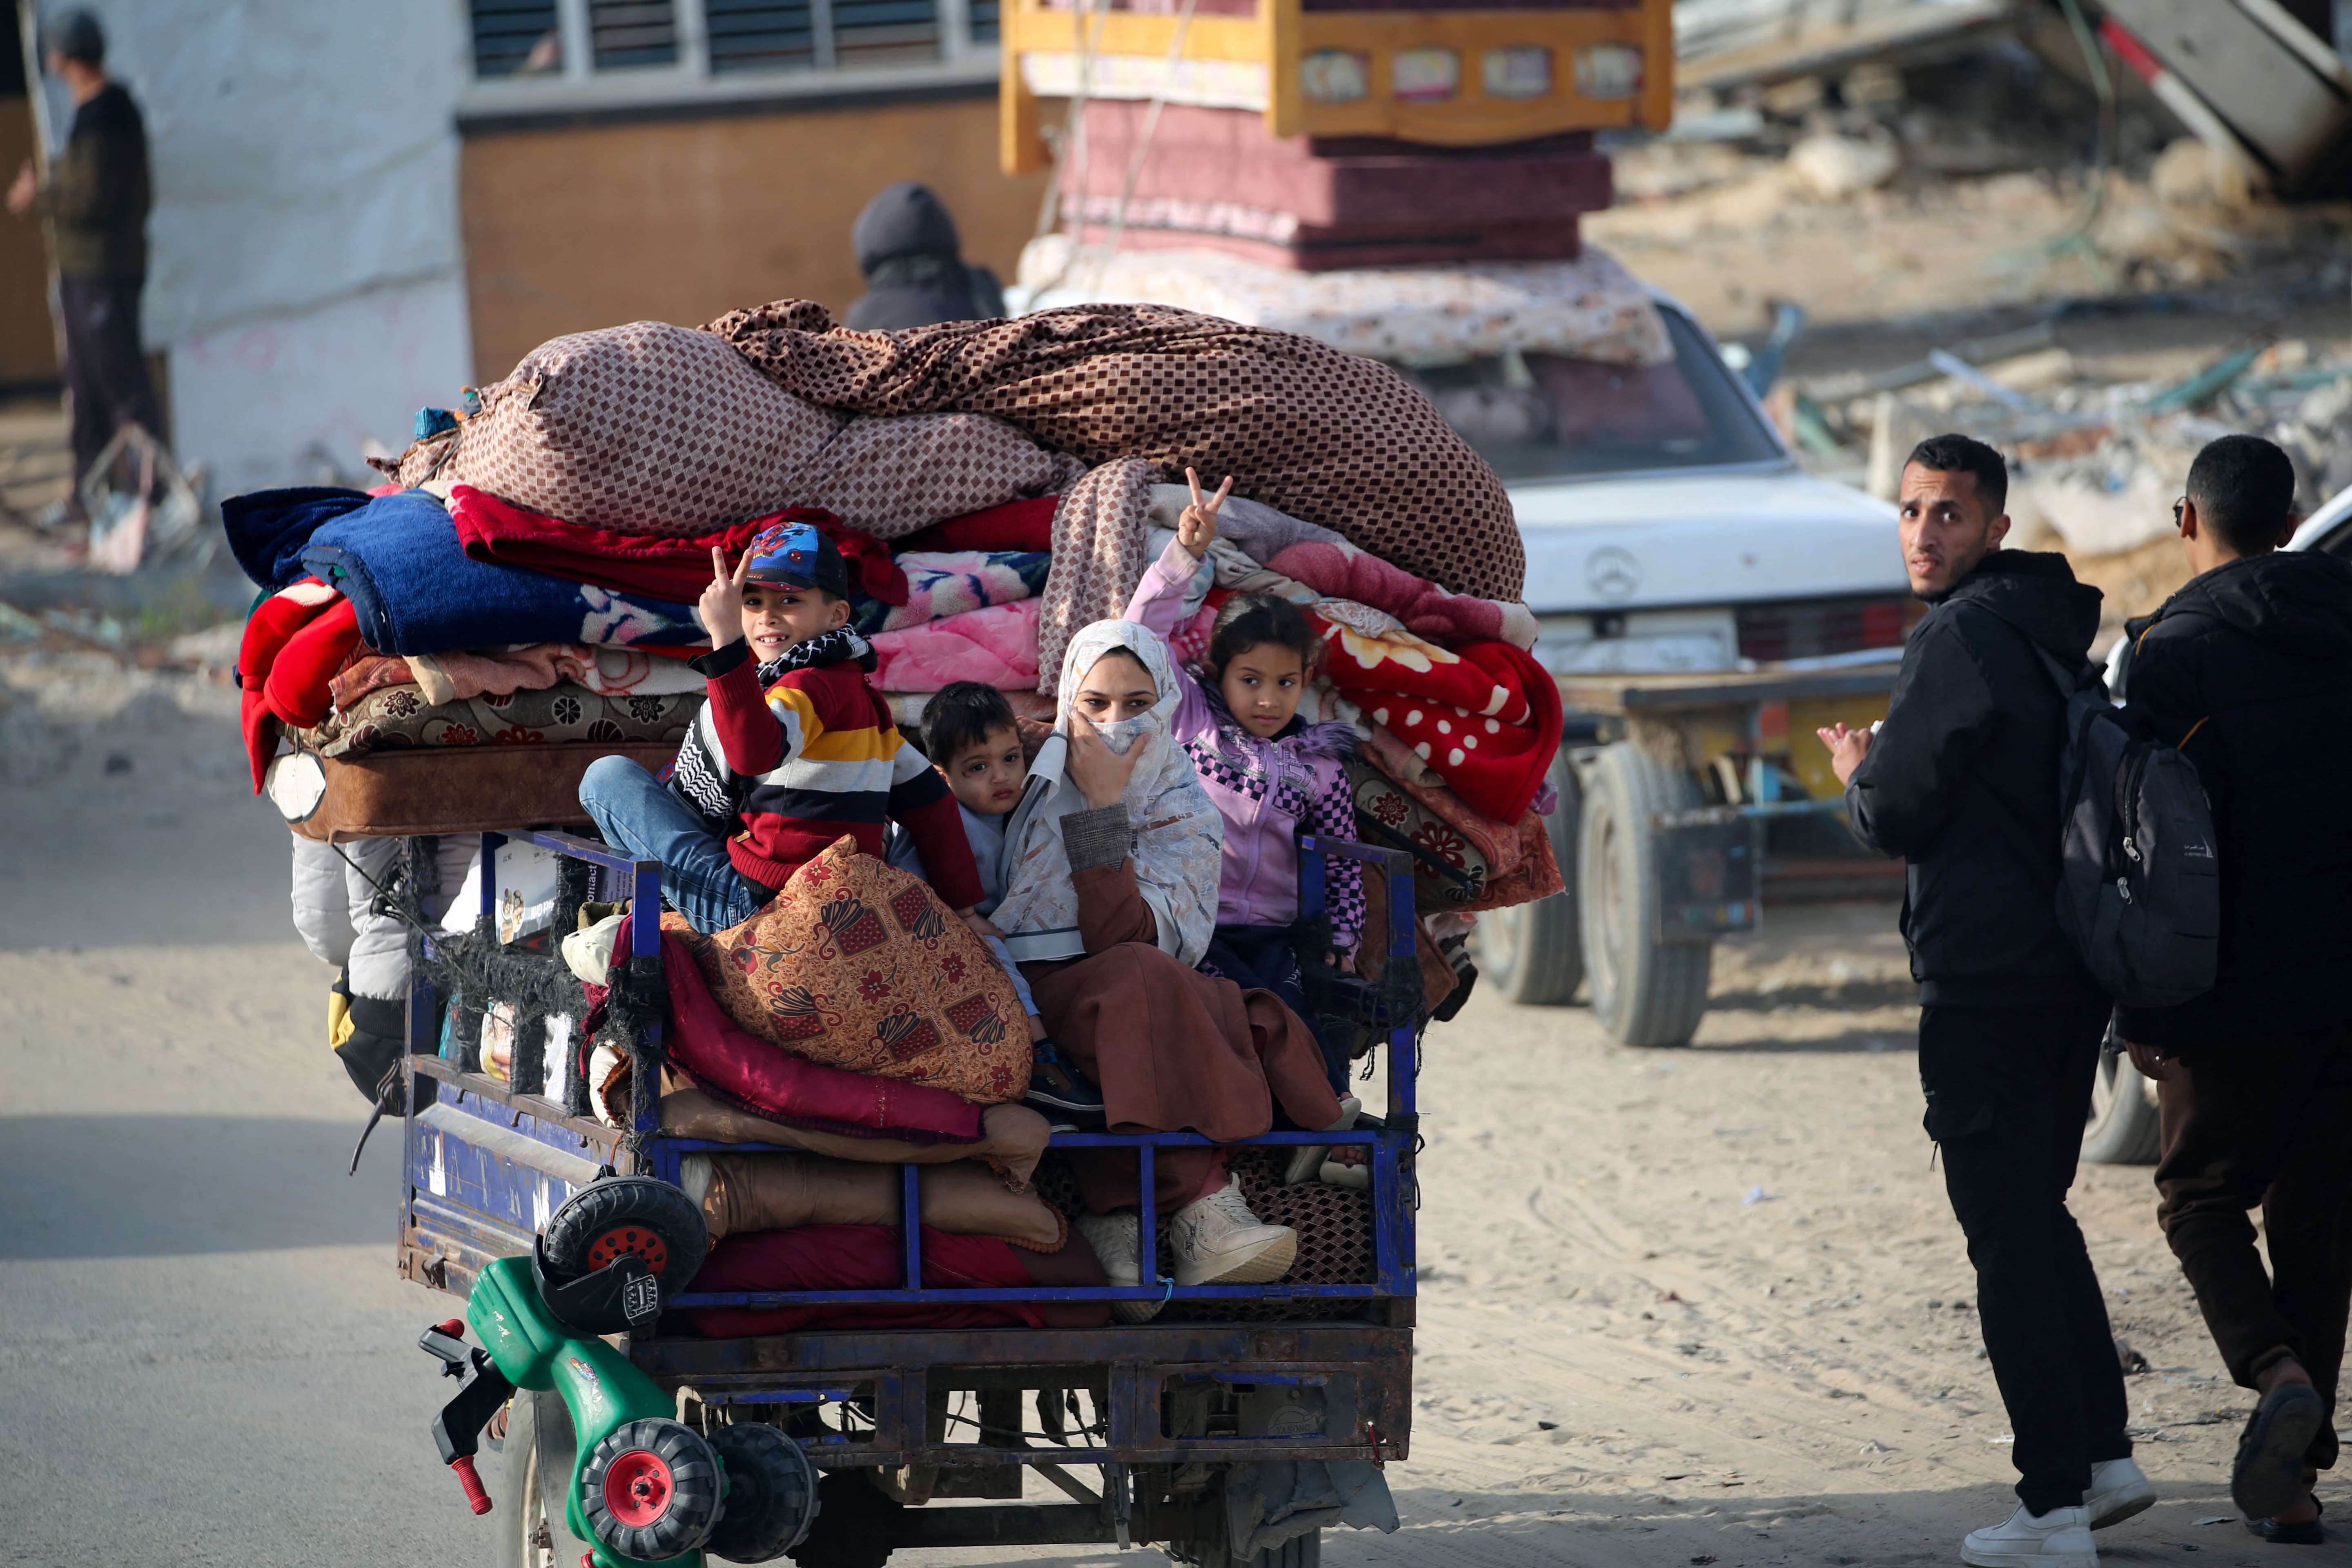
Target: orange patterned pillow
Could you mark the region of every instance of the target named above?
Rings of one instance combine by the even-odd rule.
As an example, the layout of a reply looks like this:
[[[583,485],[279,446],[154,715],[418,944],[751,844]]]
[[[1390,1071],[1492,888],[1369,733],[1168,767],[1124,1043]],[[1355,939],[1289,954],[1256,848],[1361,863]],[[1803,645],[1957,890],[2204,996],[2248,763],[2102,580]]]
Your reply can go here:
[[[846,1070],[945,1089],[982,1104],[1017,1100],[1027,1090],[1033,1061],[1024,1014],[1008,977],[987,946],[919,879],[859,852],[846,835],[796,871],[773,901],[739,926],[705,937],[668,916],[664,927],[685,938],[717,1002],[745,1029],[806,1058]]]

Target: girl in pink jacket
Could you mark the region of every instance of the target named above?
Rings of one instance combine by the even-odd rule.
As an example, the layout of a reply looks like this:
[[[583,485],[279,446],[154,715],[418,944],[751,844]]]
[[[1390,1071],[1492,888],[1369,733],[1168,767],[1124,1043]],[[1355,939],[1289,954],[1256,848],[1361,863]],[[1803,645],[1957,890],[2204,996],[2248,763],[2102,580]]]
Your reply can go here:
[[[1200,968],[1244,986],[1272,990],[1318,1033],[1334,1090],[1346,1090],[1348,1061],[1323,1039],[1300,982],[1297,836],[1304,831],[1348,841],[1356,836],[1352,794],[1342,763],[1355,742],[1343,723],[1307,724],[1296,712],[1322,645],[1297,605],[1268,595],[1230,600],[1218,616],[1200,679],[1178,665],[1181,701],[1171,726],[1223,820],[1224,833],[1214,936]],[[1212,498],[1202,500],[1195,473],[1186,470],[1195,500],[1181,515],[1177,538],[1146,573],[1124,615],[1167,639],[1178,629],[1186,589],[1215,536],[1217,511],[1232,488],[1230,477]],[[1357,862],[1334,858],[1328,861],[1328,913],[1338,962],[1351,969],[1365,912]]]

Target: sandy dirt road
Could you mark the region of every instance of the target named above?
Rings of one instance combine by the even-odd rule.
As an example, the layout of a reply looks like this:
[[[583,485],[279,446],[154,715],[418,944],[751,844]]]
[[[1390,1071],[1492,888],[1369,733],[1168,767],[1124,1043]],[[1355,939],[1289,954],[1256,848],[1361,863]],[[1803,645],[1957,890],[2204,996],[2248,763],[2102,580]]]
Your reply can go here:
[[[1520,1009],[1481,1000],[1430,1040],[1417,1426],[1411,1462],[1390,1468],[1405,1531],[1328,1539],[1331,1563],[1680,1565],[1954,1563],[1958,1536],[2008,1507],[2007,1429],[1977,1337],[1969,1271],[1920,1129],[1911,1007],[1888,905],[1774,911],[1763,938],[1723,951],[1714,1010],[1692,1049],[1632,1052],[1609,1043],[1581,1009]],[[35,683],[67,721],[41,717],[22,677],[0,721],[0,1468],[15,1479],[0,1562],[463,1564],[488,1561],[486,1539],[434,1459],[424,1428],[438,1393],[412,1340],[437,1302],[391,1274],[394,1163],[379,1142],[353,1182],[341,1176],[357,1102],[320,1043],[325,974],[285,923],[283,830],[240,788],[226,693],[144,677],[129,683],[92,667],[62,686],[53,670]],[[2145,1169],[2087,1167],[2075,1194],[2117,1328],[2153,1366],[2129,1383],[2142,1458],[2166,1500],[2101,1540],[2111,1562],[2352,1563],[2352,1546],[2277,1553],[2225,1522],[2226,1465],[2247,1399],[2226,1382],[2155,1226]],[[1114,1563],[1103,1550],[904,1554],[908,1563]]]

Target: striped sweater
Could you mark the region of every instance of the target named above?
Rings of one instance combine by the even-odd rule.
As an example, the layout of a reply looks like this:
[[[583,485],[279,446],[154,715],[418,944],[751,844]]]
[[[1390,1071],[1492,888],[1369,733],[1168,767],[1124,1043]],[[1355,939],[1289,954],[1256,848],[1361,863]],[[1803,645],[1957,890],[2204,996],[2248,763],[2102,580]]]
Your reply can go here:
[[[889,819],[902,824],[919,849],[934,891],[953,910],[968,909],[982,899],[979,875],[951,792],[926,757],[901,737],[883,700],[854,659],[784,670],[763,692],[746,641],[739,640],[691,662],[707,677],[709,700],[679,759],[696,752],[723,760],[742,826],[728,843],[734,868],[752,881],[774,889],[845,833],[854,836],[861,852],[881,858]]]

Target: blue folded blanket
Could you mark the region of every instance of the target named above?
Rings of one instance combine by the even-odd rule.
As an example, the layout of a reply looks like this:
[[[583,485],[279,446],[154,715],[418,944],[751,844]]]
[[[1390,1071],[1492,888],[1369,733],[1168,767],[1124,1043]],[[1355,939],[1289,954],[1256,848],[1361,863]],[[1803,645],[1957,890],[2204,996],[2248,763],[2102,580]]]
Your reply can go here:
[[[690,606],[577,583],[530,570],[475,561],[463,552],[454,523],[441,503],[426,492],[411,490],[377,498],[319,528],[301,554],[302,567],[333,585],[354,603],[362,641],[380,652],[407,655],[543,642],[694,647],[709,641]]]
[[[331,487],[300,487],[253,492],[226,499],[221,504],[223,525],[233,556],[252,581],[273,591],[282,589],[307,574],[300,556],[315,531],[331,521],[368,504],[370,499],[363,491]]]

